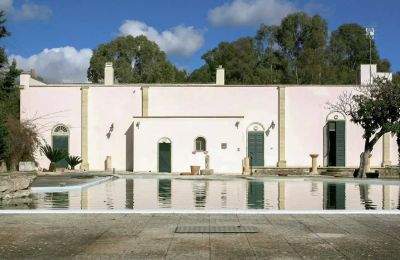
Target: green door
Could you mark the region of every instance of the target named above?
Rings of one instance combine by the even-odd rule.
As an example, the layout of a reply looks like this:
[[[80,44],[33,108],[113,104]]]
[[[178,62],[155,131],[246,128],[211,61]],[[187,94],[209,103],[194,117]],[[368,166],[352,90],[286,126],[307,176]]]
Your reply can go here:
[[[171,143],[159,143],[159,170],[157,171],[162,172],[171,172]]]
[[[338,166],[345,167],[345,153],[346,149],[345,142],[345,121],[329,121],[324,128],[324,165],[329,166]]]
[[[52,139],[53,145],[53,149],[58,149],[66,151],[68,154],[69,150],[68,136],[53,136]],[[68,164],[64,158],[63,160],[56,162],[56,167],[59,168],[67,168],[68,166]]]
[[[337,121],[336,124],[336,166],[340,166],[344,167],[345,165],[345,121]]]
[[[261,182],[252,181],[248,182],[248,191],[247,204],[249,209],[264,209],[264,182]]]
[[[264,166],[264,132],[262,131],[249,131],[248,134],[248,157],[250,158],[250,162],[252,166]]]

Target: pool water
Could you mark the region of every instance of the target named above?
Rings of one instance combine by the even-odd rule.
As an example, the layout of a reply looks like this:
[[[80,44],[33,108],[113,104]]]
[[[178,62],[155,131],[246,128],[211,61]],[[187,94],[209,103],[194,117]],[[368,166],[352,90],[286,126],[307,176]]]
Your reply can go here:
[[[258,178],[251,180],[240,178],[220,178],[198,179],[178,177],[154,177],[138,176],[139,177],[116,178],[88,188],[66,192],[33,193],[31,201],[26,203],[25,208],[36,209],[89,209],[93,210],[116,209],[207,209],[255,209],[280,210],[398,210],[400,198],[400,183],[396,181],[373,182],[369,181],[339,180],[306,179],[298,178],[293,179],[289,178],[284,179]],[[1,209],[18,208],[16,205],[0,204]]]

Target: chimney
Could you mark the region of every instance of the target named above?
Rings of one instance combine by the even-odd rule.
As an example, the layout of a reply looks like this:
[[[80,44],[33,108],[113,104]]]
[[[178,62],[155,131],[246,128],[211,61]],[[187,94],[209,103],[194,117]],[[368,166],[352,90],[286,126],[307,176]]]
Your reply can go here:
[[[20,83],[20,87],[24,89],[29,88],[31,76],[29,72],[22,72],[20,75],[19,79]]]
[[[366,64],[362,64],[361,63],[360,68],[358,83],[361,85],[368,85],[373,83],[375,78],[377,77],[377,65],[375,64],[370,64],[372,65]]]
[[[104,85],[105,85],[109,86],[114,85],[114,74],[113,63],[111,62],[106,62],[104,72]]]
[[[219,65],[219,66],[216,71],[216,85],[225,85],[225,72],[223,67],[221,66],[223,65]]]

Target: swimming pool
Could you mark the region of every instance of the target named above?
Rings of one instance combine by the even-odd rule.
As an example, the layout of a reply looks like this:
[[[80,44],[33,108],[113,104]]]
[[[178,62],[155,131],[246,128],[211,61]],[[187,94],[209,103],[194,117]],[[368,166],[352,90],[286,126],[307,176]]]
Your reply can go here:
[[[172,209],[213,210],[224,209],[245,210],[249,209],[258,210],[399,210],[400,192],[400,181],[394,181],[339,179],[307,178],[232,178],[220,177],[198,178],[175,176],[128,176],[121,178],[115,178],[86,188],[61,192],[45,192],[33,193],[31,200],[22,205],[0,204],[1,209],[13,209],[18,208],[33,209],[120,210],[139,209],[143,210],[160,209]]]

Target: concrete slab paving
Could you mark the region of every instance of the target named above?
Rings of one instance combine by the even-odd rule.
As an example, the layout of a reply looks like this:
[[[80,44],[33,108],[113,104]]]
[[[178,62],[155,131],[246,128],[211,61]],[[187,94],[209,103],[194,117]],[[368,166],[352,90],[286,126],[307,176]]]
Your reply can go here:
[[[161,259],[398,259],[400,255],[400,215],[252,215],[184,214],[0,214],[0,258],[5,259]],[[250,225],[258,227],[259,233],[249,234],[210,234],[206,233],[188,234],[179,234],[174,232],[176,227],[190,225]]]

